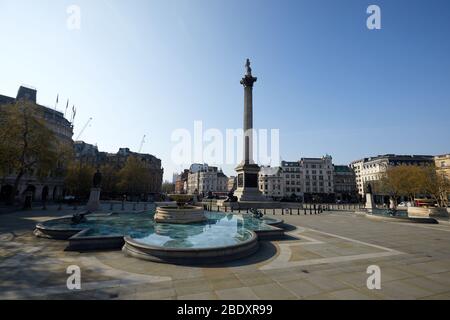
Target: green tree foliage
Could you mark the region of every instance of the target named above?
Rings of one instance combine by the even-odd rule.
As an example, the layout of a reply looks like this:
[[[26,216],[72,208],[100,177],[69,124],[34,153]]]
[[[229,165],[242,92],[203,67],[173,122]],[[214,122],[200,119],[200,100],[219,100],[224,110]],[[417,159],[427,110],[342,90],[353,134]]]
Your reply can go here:
[[[435,167],[429,167],[423,169],[424,173],[423,188],[424,193],[431,196],[436,202],[440,207],[444,207],[448,205],[448,196],[450,193],[450,179],[442,172],[437,171]]]
[[[80,198],[87,198],[89,194],[93,184],[93,178],[95,171],[96,171],[94,167],[88,164],[84,164],[79,161],[72,161],[67,168],[65,179],[65,185],[67,189],[71,194],[76,196]]]
[[[102,193],[107,195],[112,196],[116,195],[119,191],[118,186],[120,180],[119,173],[119,172],[116,167],[115,167],[111,165],[107,164],[100,167],[100,171],[102,174],[102,184],[101,182]]]
[[[124,167],[120,170],[119,175],[119,180],[118,187],[121,192],[134,196],[139,196],[148,193],[150,189],[151,174],[144,162],[135,157],[129,157]]]
[[[3,176],[11,174],[15,176],[12,195],[8,202],[12,202],[17,191],[20,183],[24,176],[28,174],[43,178],[48,176],[57,165],[58,149],[58,142],[53,133],[46,125],[39,107],[30,101],[25,100],[21,100],[14,104],[0,106],[0,172]]]
[[[443,173],[439,173],[434,166],[429,166],[423,167],[402,165],[400,166],[392,167],[387,170],[377,186],[377,193],[386,194],[394,201],[395,207],[400,196],[406,197],[413,201],[420,195],[425,196],[430,196],[437,202],[439,206],[444,206],[446,203],[448,194],[450,193],[450,181]]]

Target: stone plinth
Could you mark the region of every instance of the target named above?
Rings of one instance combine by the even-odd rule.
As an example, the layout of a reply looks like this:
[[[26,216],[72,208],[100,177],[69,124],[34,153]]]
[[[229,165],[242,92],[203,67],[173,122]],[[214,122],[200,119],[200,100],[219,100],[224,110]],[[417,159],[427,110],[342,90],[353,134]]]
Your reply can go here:
[[[440,208],[434,207],[436,208],[418,207],[409,207],[408,210],[408,216],[411,218],[442,217],[449,217],[449,215],[446,208]]]
[[[92,213],[93,212],[98,211],[98,210],[100,207],[100,199],[101,189],[99,188],[92,188],[90,193],[90,197],[86,208],[87,210],[88,211]]]
[[[247,201],[256,202],[264,202],[268,199],[263,195],[259,189],[258,184],[258,176],[260,169],[259,165],[253,164],[244,164],[246,165],[241,165],[236,168],[237,175],[238,179],[237,184],[237,188],[235,192],[235,196],[237,197],[239,202],[249,202]]]
[[[180,224],[186,224],[203,222],[207,220],[202,207],[185,206],[183,207],[157,207],[156,213],[154,218],[155,222],[159,223]]]
[[[367,212],[372,212],[374,208],[375,210],[376,208],[376,207],[373,196],[371,193],[367,193],[366,196],[366,203],[365,208],[369,211]]]

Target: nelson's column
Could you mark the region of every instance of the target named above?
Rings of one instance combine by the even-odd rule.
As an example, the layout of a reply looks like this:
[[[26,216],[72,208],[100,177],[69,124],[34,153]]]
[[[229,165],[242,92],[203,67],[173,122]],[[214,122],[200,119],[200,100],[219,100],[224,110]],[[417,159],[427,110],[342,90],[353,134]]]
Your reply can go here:
[[[257,80],[257,78],[252,76],[252,71],[249,58],[247,59],[246,68],[246,73],[241,83],[244,87],[244,158],[240,165],[236,168],[237,176],[237,189],[235,194],[239,201],[242,202],[266,201],[266,198],[263,196],[258,187],[258,176],[260,168],[253,160],[253,88],[254,84]]]

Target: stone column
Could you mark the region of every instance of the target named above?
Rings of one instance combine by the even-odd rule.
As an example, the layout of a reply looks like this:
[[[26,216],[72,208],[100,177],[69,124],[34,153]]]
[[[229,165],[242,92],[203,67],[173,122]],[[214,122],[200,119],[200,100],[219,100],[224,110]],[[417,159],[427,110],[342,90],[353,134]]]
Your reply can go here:
[[[241,83],[244,87],[244,125],[243,127],[245,140],[244,141],[244,164],[253,164],[253,101],[253,85],[258,79],[254,77],[250,73],[245,76],[241,81]]]
[[[237,174],[237,188],[235,194],[240,202],[261,202],[266,201],[266,199],[259,190],[258,176],[260,168],[253,160],[253,88],[254,84],[257,80],[257,78],[252,76],[252,71],[250,67],[250,61],[247,59],[247,71],[241,83],[244,87],[244,123],[243,127],[244,133],[244,158],[240,165],[236,168]]]

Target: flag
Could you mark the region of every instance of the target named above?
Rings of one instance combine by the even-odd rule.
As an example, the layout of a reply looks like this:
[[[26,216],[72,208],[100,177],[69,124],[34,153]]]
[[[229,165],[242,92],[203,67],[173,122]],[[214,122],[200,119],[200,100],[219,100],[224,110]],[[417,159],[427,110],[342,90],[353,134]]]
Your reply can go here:
[[[68,98],[67,102],[64,114],[64,117],[66,117],[67,110],[69,106],[69,100]]]
[[[57,106],[59,102],[59,94],[57,94],[56,103]]]
[[[72,109],[73,111],[73,122],[75,119],[77,111],[74,105]]]

